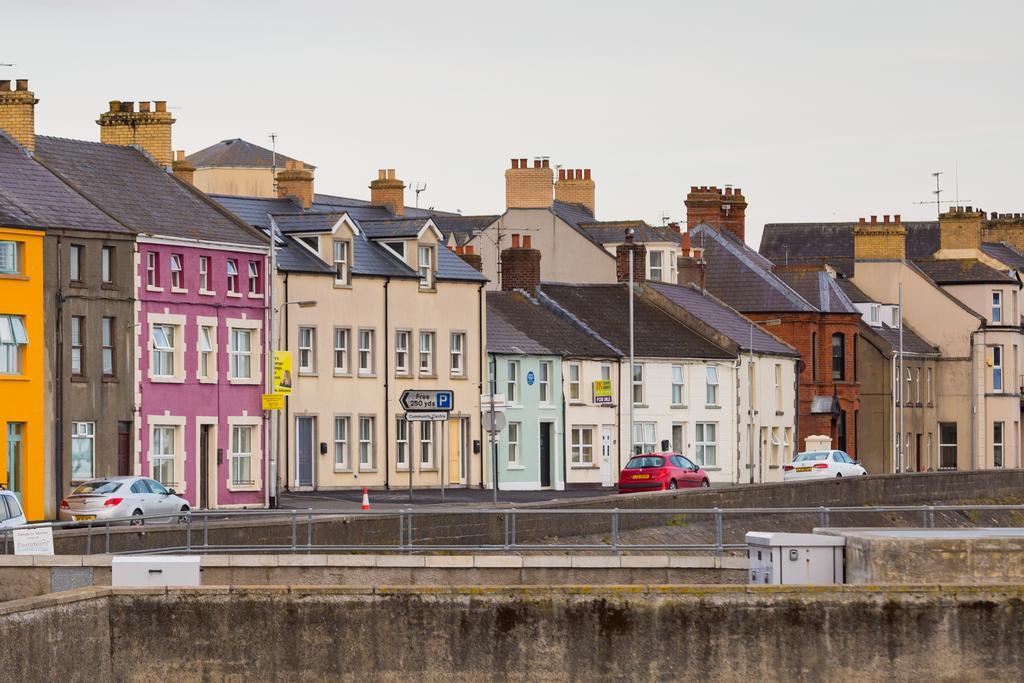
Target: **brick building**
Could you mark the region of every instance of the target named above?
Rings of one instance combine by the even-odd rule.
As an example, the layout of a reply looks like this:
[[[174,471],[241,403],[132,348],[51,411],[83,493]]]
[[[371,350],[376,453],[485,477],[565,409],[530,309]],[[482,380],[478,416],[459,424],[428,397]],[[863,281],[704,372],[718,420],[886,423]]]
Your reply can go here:
[[[856,455],[856,435],[860,409],[858,371],[856,359],[860,316],[856,308],[835,281],[835,271],[821,266],[798,268],[779,267],[743,243],[746,200],[738,189],[707,187],[693,187],[686,198],[688,234],[684,241],[678,269],[680,284],[696,283],[732,307],[763,326],[798,350],[802,361],[799,376],[796,446],[801,449],[805,438],[811,435],[829,435],[835,447]]]

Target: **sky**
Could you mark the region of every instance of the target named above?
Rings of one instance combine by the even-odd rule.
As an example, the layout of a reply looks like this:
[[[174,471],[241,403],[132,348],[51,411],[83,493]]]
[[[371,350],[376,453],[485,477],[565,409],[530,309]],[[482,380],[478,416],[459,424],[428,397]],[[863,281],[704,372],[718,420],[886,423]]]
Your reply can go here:
[[[38,133],[98,141],[96,119],[110,100],[167,100],[175,118],[173,148],[194,152],[223,139],[240,137],[267,147],[273,131],[280,151],[316,166],[316,191],[364,198],[378,168],[393,168],[406,183],[426,183],[419,204],[466,213],[500,213],[504,208],[504,172],[511,158],[543,156],[569,168],[592,168],[599,219],[685,220],[683,201],[690,185],[741,186],[747,199],[747,241],[756,247],[765,222],[850,221],[872,214],[902,214],[905,220],[934,218],[936,207],[916,203],[933,199],[934,171],[943,171],[944,198],[994,211],[1022,211],[1021,182],[1024,42],[1019,39],[1024,3],[985,1],[731,2],[566,0],[370,2],[355,0],[112,2],[105,0],[1,0],[3,23],[26,29],[3,32],[0,79],[28,78],[37,98]]]

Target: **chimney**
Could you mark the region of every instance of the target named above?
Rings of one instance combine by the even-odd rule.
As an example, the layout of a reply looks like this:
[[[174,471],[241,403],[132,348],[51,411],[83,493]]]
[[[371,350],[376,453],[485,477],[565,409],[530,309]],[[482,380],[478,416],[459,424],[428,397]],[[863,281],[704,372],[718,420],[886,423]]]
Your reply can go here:
[[[467,246],[457,248],[456,253],[467,263],[482,273],[483,268],[482,263],[482,255],[475,253],[475,248],[471,245],[465,245]]]
[[[11,80],[0,80],[0,129],[7,133],[13,140],[29,151],[35,151],[34,106],[38,101],[34,96],[33,92],[28,90],[28,80],[20,79],[15,82],[15,89],[11,90]]]
[[[595,215],[595,184],[591,177],[591,169],[559,169],[559,177],[554,186],[554,196],[555,200],[566,203],[571,203],[583,205],[590,211],[591,215]]]
[[[646,247],[643,243],[635,244],[631,234],[627,234],[625,243],[616,246],[616,266],[617,278],[620,283],[629,282],[629,263],[631,247],[633,254],[633,283],[642,283],[646,281]]]
[[[277,197],[282,198],[290,198],[299,203],[304,209],[308,209],[312,206],[314,191],[314,174],[312,169],[307,168],[303,162],[287,160],[284,170],[279,171],[277,175]]]
[[[513,246],[502,250],[500,266],[501,287],[504,292],[519,289],[532,293],[539,287],[541,280],[540,266],[541,252],[532,248],[530,236],[526,236],[520,247],[519,234],[513,234]]]
[[[970,207],[950,207],[949,211],[939,215],[940,239],[940,250],[980,249],[982,241],[982,225],[986,214],[980,210],[975,211]]]
[[[150,107],[150,102],[139,102],[139,112],[134,112],[134,102],[122,101],[110,101],[108,111],[101,114],[96,122],[100,127],[100,141],[105,144],[128,146],[136,145],[152,157],[157,164],[165,168],[171,166],[173,161],[171,139],[171,129],[175,120],[167,110],[166,101],[154,101]]]
[[[400,217],[404,215],[404,191],[405,187],[404,182],[395,178],[395,169],[380,169],[376,180],[371,181],[369,187],[371,191],[371,205],[386,208],[395,216]]]
[[[511,167],[505,171],[506,191],[506,205],[507,209],[522,208],[551,208],[553,200],[552,186],[553,182],[553,172],[547,159],[536,158],[533,162],[533,168],[529,167],[526,159],[512,159]]]
[[[901,220],[901,216],[896,214],[891,222],[889,215],[884,215],[882,223],[877,221],[877,215],[871,216],[871,221],[861,217],[853,232],[854,236],[854,249],[855,261],[878,260],[905,260],[905,250],[906,232]]]
[[[195,169],[185,158],[185,150],[178,150],[175,154],[175,158],[172,164],[172,171],[173,175],[181,180],[190,184],[194,184],[193,181]]]
[[[745,211],[747,204],[740,188],[727,187],[721,192],[717,186],[692,186],[684,203],[687,210],[687,227],[691,228],[703,223],[720,230],[728,230],[737,236],[741,241],[745,241]]]

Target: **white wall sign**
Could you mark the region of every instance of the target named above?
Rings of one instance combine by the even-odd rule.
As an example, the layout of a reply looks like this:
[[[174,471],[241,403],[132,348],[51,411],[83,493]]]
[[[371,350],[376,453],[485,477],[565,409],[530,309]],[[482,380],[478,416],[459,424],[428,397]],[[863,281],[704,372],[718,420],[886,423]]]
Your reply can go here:
[[[54,545],[52,527],[42,527],[13,530],[14,542],[14,551],[16,555],[54,555]]]

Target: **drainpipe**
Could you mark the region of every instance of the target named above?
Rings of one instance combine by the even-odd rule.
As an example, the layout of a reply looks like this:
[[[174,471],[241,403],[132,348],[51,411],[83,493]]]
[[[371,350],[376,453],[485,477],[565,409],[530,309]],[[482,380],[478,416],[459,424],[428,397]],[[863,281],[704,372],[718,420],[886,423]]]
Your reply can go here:
[[[290,459],[289,455],[290,433],[290,396],[286,394],[285,398],[284,435],[284,454],[285,474],[284,489],[290,492]],[[287,350],[288,348],[289,311],[287,305],[282,309],[283,317],[283,325],[285,332],[283,336],[283,350]],[[288,284],[289,276],[288,272],[284,272],[284,276],[282,301],[289,301],[289,288]],[[280,449],[277,457],[280,459]]]
[[[478,395],[483,395],[485,378],[484,369],[486,351],[484,337],[484,283],[478,286],[478,309],[479,381],[478,385],[479,389]],[[483,489],[485,485],[484,480],[484,460],[485,442],[482,428],[480,434],[480,488]],[[482,424],[483,407],[481,404],[480,409],[479,424]]]
[[[970,339],[970,349],[971,385],[971,413],[970,417],[971,431],[970,456],[971,470],[976,470],[976,424],[977,414],[976,361],[975,356],[977,349],[975,342],[975,335],[979,333],[985,334],[983,330],[976,330],[971,332]],[[982,349],[986,348],[983,339]]]
[[[560,371],[559,375],[561,382],[562,395],[561,422],[561,432],[560,439],[562,455],[561,459],[562,463],[563,489],[568,490],[567,473],[567,461],[565,449],[565,437],[567,432],[566,421],[566,384],[564,380],[564,376]],[[582,374],[583,365],[581,361],[580,365]],[[566,360],[563,356],[562,363]],[[601,426],[597,425],[600,431]],[[597,437],[600,439],[600,432]]]
[[[56,400],[55,431],[55,465],[54,469],[56,502],[55,511],[59,516],[60,503],[63,498],[63,456],[64,448],[63,433],[64,419],[63,398],[64,394],[63,389],[64,342],[63,335],[63,305],[64,301],[63,292],[62,257],[63,253],[62,238],[58,234],[57,239],[56,271],[57,269],[55,300],[57,310],[55,320],[55,337],[57,341],[55,379]]]
[[[384,373],[384,443],[385,465],[385,489],[390,490],[390,439],[389,434],[390,416],[389,407],[390,403],[389,360],[388,341],[390,334],[388,327],[389,319],[389,285],[392,278],[386,277],[384,284],[384,341],[383,345],[384,355],[383,369]],[[408,455],[411,467],[412,453],[410,448]]]
[[[898,455],[897,457],[898,441],[899,437],[896,428],[896,418],[897,408],[896,391],[902,385],[896,384],[897,378],[897,364],[898,352],[893,352],[890,365],[891,397],[891,408],[890,425],[892,438],[891,441],[891,454],[892,470],[894,474],[897,470]]]

